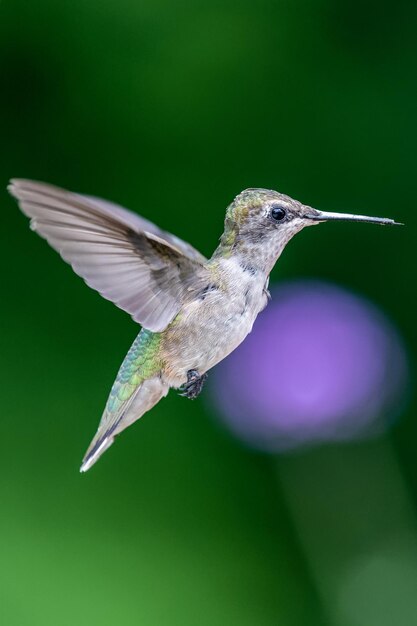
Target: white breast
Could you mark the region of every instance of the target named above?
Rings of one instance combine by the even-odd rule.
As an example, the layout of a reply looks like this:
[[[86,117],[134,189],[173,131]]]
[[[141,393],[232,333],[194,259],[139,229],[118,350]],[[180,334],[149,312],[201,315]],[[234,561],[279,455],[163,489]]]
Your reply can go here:
[[[208,290],[204,297],[189,304],[182,312],[181,321],[175,330],[176,338],[172,333],[169,341],[171,348],[175,343],[175,349],[171,351],[170,360],[174,359],[183,379],[189,369],[197,369],[201,374],[211,368],[233,351],[245,338],[251,330],[259,311],[265,307],[267,299],[265,291],[265,276],[243,269],[235,259],[223,259],[219,262],[218,275],[219,289]]]

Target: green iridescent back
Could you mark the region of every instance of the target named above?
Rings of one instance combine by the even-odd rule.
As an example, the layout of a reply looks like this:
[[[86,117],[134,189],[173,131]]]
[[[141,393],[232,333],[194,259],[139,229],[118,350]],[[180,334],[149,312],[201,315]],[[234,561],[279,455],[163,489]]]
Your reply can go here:
[[[161,362],[159,358],[159,350],[161,337],[161,333],[154,333],[146,329],[142,329],[129,350],[120,368],[110,393],[106,408],[109,413],[117,412],[123,403],[129,399],[140,384],[145,380],[151,377],[159,371],[161,367]]]

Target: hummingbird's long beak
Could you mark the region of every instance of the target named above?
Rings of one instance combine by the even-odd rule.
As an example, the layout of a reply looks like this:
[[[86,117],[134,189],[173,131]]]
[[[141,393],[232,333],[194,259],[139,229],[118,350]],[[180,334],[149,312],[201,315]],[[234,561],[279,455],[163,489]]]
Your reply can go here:
[[[389,218],[383,218],[358,215],[345,213],[327,212],[314,209],[303,216],[306,218],[315,221],[324,221],[337,220],[361,222],[365,222],[383,225],[404,225]]]

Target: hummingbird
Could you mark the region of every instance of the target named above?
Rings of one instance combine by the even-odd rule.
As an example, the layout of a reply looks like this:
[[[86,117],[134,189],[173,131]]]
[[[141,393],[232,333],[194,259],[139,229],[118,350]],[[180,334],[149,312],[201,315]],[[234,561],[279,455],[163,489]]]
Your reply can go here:
[[[257,188],[247,189],[238,194],[226,210],[224,231],[210,259],[206,258],[192,246],[137,214],[107,200],[71,192],[48,184],[22,179],[13,179],[8,188],[29,220],[31,228],[47,241],[88,285],[132,316],[142,327],[121,365],[107,401],[98,429],[85,454],[80,470],[86,472],[112,444],[116,436],[141,417],[174,388],[190,399],[196,398],[202,390],[208,371],[234,350],[251,331],[256,318],[265,307],[270,297],[268,286],[270,273],[290,239],[305,227],[333,220],[343,220],[388,225],[398,224],[392,219],[320,211],[273,190]]]

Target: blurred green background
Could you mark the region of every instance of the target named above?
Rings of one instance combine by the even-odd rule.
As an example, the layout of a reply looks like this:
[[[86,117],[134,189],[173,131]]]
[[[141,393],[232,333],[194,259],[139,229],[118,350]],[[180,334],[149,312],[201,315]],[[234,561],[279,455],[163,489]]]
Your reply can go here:
[[[3,189],[0,246],[3,285],[0,364],[2,380],[0,562],[0,621],[7,626],[110,625],[369,626],[417,624],[416,467],[416,405],[414,396],[387,439],[300,452],[277,459],[247,450],[222,429],[204,395],[193,404],[173,393],[125,434],[88,475],[78,474],[79,462],[94,432],[114,376],[138,329],[127,315],[86,287],[41,239],[33,235],[5,188],[10,176],[35,178],[120,202],[211,254],[221,232],[225,207],[241,189],[252,186],[275,188],[317,208],[388,216],[406,222],[406,229],[385,229],[344,223],[308,230],[290,243],[271,279],[307,276],[332,280],[366,295],[385,311],[405,338],[412,364],[416,343],[416,267],[417,4],[411,0],[309,1],[169,2],[165,0],[37,0],[4,0],[0,5],[0,185]]]

